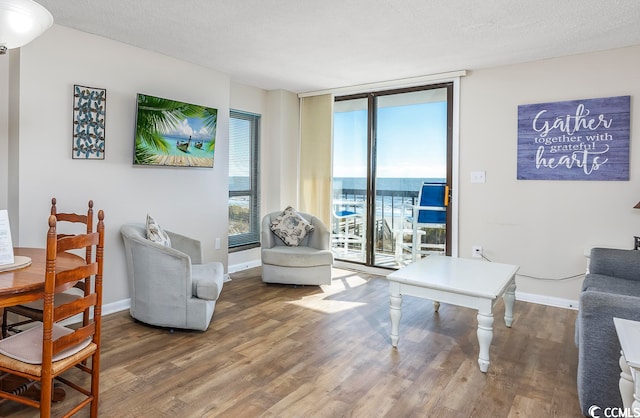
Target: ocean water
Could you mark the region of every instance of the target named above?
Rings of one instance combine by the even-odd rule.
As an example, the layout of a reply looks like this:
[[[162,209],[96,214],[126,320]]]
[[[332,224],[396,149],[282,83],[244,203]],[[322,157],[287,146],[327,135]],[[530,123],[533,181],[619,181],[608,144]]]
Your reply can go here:
[[[423,182],[443,182],[446,180],[442,178],[376,178],[376,189],[378,193],[392,191],[411,192],[413,191],[418,192]],[[334,190],[346,189],[353,190],[366,190],[366,178],[340,177],[333,178],[333,184]]]
[[[445,182],[444,178],[378,178],[376,184],[378,191],[389,191],[418,192],[423,182]],[[343,178],[334,178],[333,185],[335,190],[345,189],[366,191],[366,178],[361,178],[345,177]],[[230,190],[245,190],[249,189],[249,177],[241,176],[230,176],[229,181]]]
[[[378,178],[376,184],[377,192],[376,201],[376,219],[403,217],[403,207],[413,203],[413,199],[417,197],[420,188],[423,182],[445,182],[444,178]],[[334,178],[333,186],[336,193],[336,198],[343,200],[364,200],[366,191],[366,178]],[[229,181],[230,191],[249,190],[249,178],[242,176],[230,176]],[[234,204],[248,208],[249,200],[234,196]],[[361,205],[355,207],[356,212],[360,212],[365,208]]]
[[[169,145],[169,153],[166,155],[179,156],[185,156],[205,158],[213,158],[214,152],[207,152],[207,150],[211,141],[205,141],[203,144],[201,149],[196,148],[194,145],[198,140],[192,138],[191,142],[188,148],[186,153],[178,149],[175,145],[180,141],[184,141],[188,140],[188,137],[164,136],[163,137]]]

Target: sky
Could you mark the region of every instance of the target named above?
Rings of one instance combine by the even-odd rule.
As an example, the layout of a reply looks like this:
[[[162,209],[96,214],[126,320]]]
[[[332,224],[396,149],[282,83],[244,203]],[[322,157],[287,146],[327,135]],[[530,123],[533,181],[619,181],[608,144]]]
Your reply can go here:
[[[380,108],[378,113],[377,138],[377,177],[422,178],[446,178],[446,169],[447,107],[445,102],[424,103]],[[345,112],[335,112],[334,117],[334,177],[366,177],[366,110],[356,110]]]
[[[408,105],[384,107],[379,110],[378,121],[378,177],[421,178],[446,178],[446,168],[447,104],[443,101]],[[334,141],[333,148],[334,168],[333,177],[366,177],[366,133],[367,117],[366,110],[354,110],[346,112],[335,112],[334,117]],[[249,160],[236,157],[243,154],[248,157],[249,141],[239,141],[230,141],[230,154],[236,158],[230,158],[230,176],[249,176]],[[246,121],[232,120],[233,129],[242,137],[248,134]]]
[[[200,118],[184,118],[181,122],[173,131],[167,133],[168,135],[173,136],[187,137],[192,136],[193,139],[202,139],[211,140],[212,134],[208,130],[203,124],[203,120]]]

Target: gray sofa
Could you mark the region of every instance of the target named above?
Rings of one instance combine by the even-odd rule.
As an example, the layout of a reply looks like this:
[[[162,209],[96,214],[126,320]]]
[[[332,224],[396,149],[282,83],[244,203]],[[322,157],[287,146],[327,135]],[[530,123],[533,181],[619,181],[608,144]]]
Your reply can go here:
[[[579,302],[579,312],[576,323],[576,342],[579,353],[577,383],[580,405],[583,415],[588,416],[588,409],[593,405],[600,407],[601,411],[608,407],[623,407],[618,385],[620,373],[619,360],[621,350],[613,322],[614,317],[640,321],[640,251],[602,248],[592,248],[590,255],[589,272],[585,278]]]
[[[171,241],[171,248],[149,241],[146,237],[146,227],[143,223],[124,224],[120,229],[124,242],[127,270],[129,278],[131,302],[130,313],[132,317],[142,322],[152,325],[171,328],[190,329],[203,331],[207,329],[213,315],[216,302],[222,290],[224,275],[223,265],[218,262],[202,264],[202,254],[200,241],[165,230]]]
[[[305,285],[330,285],[332,280],[331,273],[331,267],[333,263],[333,255],[330,249],[330,233],[326,226],[315,216],[301,212],[297,213],[314,226],[314,230],[308,233],[298,246],[288,246],[270,230],[271,221],[283,212],[279,211],[267,214],[262,221],[261,244],[262,278],[263,282],[270,283]]]

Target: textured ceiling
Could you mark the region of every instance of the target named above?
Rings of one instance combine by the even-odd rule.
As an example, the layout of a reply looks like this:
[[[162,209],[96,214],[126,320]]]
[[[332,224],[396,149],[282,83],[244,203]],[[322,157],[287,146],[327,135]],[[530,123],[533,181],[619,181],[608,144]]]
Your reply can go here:
[[[434,74],[463,69],[470,70],[640,44],[640,0],[540,0],[523,2],[511,0],[248,0],[36,0],[52,13],[56,24],[95,34],[223,72],[237,82],[270,90],[275,89],[303,92]]]

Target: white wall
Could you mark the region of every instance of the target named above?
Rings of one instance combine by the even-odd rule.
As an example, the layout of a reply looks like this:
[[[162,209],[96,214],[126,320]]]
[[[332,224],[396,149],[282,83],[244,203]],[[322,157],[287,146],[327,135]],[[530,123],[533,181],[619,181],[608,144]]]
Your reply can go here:
[[[262,162],[264,169],[263,176],[267,186],[263,191],[263,214],[285,209],[288,204],[299,208],[299,166],[300,162],[299,125],[300,121],[299,100],[296,94],[282,90],[269,91],[270,141],[263,146]]]
[[[1,57],[0,72],[0,192],[0,209],[7,209],[9,213],[9,218],[12,225],[17,225],[19,218],[17,201],[19,192],[18,191],[17,175],[19,166],[18,156],[19,148],[17,138],[19,131],[19,126],[17,122],[19,115],[18,96],[19,98],[19,77],[20,49],[14,49]],[[18,227],[11,229],[12,240],[16,241],[18,236]]]
[[[96,208],[105,210],[106,237],[105,250],[105,304],[129,298],[123,250],[119,227],[126,222],[144,222],[147,213],[154,215],[162,227],[202,240],[205,261],[227,262],[228,200],[228,125],[230,82],[226,75],[165,56],[60,26],[56,25],[21,51],[20,76],[19,233],[19,246],[44,246],[46,231],[46,215],[49,210],[51,197],[57,197],[59,210],[80,210],[92,198]],[[136,97],[137,92],[218,108],[218,119],[214,168],[174,168],[132,167]],[[102,160],[71,160],[72,128],[72,89],[75,84],[107,89],[106,118],[106,158]],[[216,236],[222,239],[220,251],[213,248]]]
[[[640,150],[639,142],[640,110],[634,103],[640,95],[640,46],[476,71],[461,80],[460,136],[460,255],[469,258],[473,244],[483,245],[485,256],[494,261],[517,264],[521,267],[520,273],[554,280],[547,281],[518,277],[518,291],[554,298],[577,300],[582,278],[563,281],[557,279],[585,272],[584,248],[593,244],[633,249],[633,235],[640,235],[640,211],[632,208],[640,199]],[[517,105],[525,104],[614,96],[631,95],[631,134],[630,181],[525,181],[516,179],[517,133]],[[486,184],[470,184],[470,171],[486,169]]]
[[[634,127],[640,119],[633,97],[640,93],[640,75],[635,69],[640,63],[640,47],[628,48],[474,71],[462,78],[460,102],[460,172],[459,255],[470,258],[472,245],[482,245],[486,256],[493,261],[518,264],[521,268],[518,283],[519,298],[562,306],[576,305],[583,277],[558,280],[583,273],[586,267],[585,250],[594,244],[622,248],[633,248],[633,235],[640,235],[640,210],[631,209],[640,199],[640,174],[634,169],[640,156],[640,147],[634,146]],[[523,104],[611,96],[632,95],[630,181],[616,182],[566,181],[518,181],[516,177],[517,137],[517,106]],[[267,97],[270,129],[262,133],[269,138],[263,142],[262,159],[273,163],[262,170],[263,210],[276,210],[281,206],[297,199],[297,182],[291,182],[291,176],[297,176],[297,143],[281,140],[279,131],[296,125],[289,120],[298,116],[297,103],[277,100],[279,92],[268,92]],[[230,255],[240,264],[259,259],[259,251]],[[484,184],[470,184],[470,172],[485,169],[488,181]],[[529,278],[524,275],[538,277],[545,280]]]
[[[18,76],[11,74],[9,80],[19,80],[19,176],[0,171],[0,193],[8,188],[8,207],[19,209],[19,246],[43,246],[50,198],[56,196],[61,209],[84,207],[90,197],[106,214],[107,234],[105,303],[116,302],[128,298],[122,245],[118,229],[123,222],[143,221],[147,212],[152,213],[164,227],[202,239],[206,259],[227,262],[228,140],[228,107],[262,114],[263,118],[261,155],[262,213],[283,208],[285,204],[298,204],[298,99],[287,91],[266,91],[232,83],[227,75],[113,41],[55,25],[44,35],[20,50]],[[635,127],[640,119],[633,97],[640,93],[640,46],[622,49],[475,71],[462,79],[460,107],[460,256],[469,257],[471,245],[482,244],[486,256],[494,261],[519,264],[523,274],[555,279],[581,273],[585,268],[584,247],[595,244],[631,248],[633,235],[640,235],[640,211],[631,208],[640,200],[640,174],[634,168],[640,157],[640,147],[634,147]],[[517,105],[522,104],[618,95],[632,95],[631,147],[631,181],[620,182],[516,181]],[[210,106],[220,110],[214,169],[132,167],[135,96],[139,92]],[[71,160],[72,85],[80,84],[107,89],[106,159],[101,161]],[[550,299],[577,300],[581,280],[547,281],[518,277],[519,291]],[[259,249],[229,256],[229,265],[259,259]],[[487,184],[470,184],[469,173],[475,170],[487,170]],[[0,108],[17,104],[4,91],[0,91]],[[0,82],[5,84],[7,68],[0,65]],[[222,250],[214,250],[215,237],[222,237]],[[4,130],[0,129],[0,151],[5,149]],[[19,187],[19,195],[11,192],[14,182]]]

